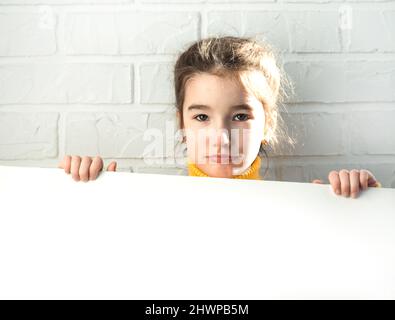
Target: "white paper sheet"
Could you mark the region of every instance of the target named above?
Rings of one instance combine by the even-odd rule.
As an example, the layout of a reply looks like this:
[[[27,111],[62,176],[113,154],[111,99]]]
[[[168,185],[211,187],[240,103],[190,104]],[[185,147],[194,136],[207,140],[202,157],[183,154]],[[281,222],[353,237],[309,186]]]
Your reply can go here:
[[[363,191],[358,199],[345,198],[334,195],[329,185],[297,183],[116,172],[103,172],[96,181],[76,182],[61,169],[0,166],[0,299],[350,299],[395,299],[395,190],[382,188]]]

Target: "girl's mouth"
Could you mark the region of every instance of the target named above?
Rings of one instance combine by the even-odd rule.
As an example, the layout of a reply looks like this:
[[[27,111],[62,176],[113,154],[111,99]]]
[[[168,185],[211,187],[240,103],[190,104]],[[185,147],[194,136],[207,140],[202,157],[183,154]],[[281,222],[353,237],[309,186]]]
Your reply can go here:
[[[230,156],[228,155],[214,155],[213,156],[209,156],[205,157],[211,162],[220,163],[231,163],[232,160]]]

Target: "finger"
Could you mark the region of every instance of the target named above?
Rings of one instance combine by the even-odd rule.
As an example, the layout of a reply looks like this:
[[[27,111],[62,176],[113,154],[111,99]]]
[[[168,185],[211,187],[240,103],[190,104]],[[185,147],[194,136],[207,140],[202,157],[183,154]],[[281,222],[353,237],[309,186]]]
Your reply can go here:
[[[81,158],[78,156],[72,156],[71,163],[71,173],[72,177],[75,181],[79,181],[80,180],[79,173],[79,167],[81,162]]]
[[[338,195],[342,194],[341,193],[340,186],[341,186],[339,174],[337,171],[331,171],[328,176],[328,178],[334,192]]]
[[[101,157],[97,156],[93,159],[89,172],[89,179],[91,180],[95,180],[102,169],[103,167],[103,161]]]
[[[71,164],[71,156],[67,155],[65,155],[62,161],[59,163],[58,168],[60,168],[64,169],[65,173],[70,174]]]
[[[362,169],[361,171],[360,169],[360,185],[361,185],[363,190],[366,190],[368,187],[369,172],[366,170]]]
[[[83,182],[87,182],[89,179],[89,171],[92,161],[91,157],[85,156],[82,159],[79,170],[79,174],[80,178]]]
[[[350,184],[349,171],[345,169],[341,170],[340,169],[339,175],[341,187],[341,192],[343,196],[348,197],[349,197],[350,193]]]
[[[66,157],[66,156],[59,162],[57,167],[63,169],[64,165],[63,166],[64,160]]]
[[[368,187],[375,187],[377,183],[377,180],[372,173],[368,170],[366,170],[368,173],[369,178],[368,179]]]
[[[350,182],[351,196],[352,198],[356,198],[358,196],[360,189],[360,179],[359,174],[360,176],[359,170],[355,169],[354,169],[350,171]]]
[[[117,164],[118,163],[114,161],[112,162],[111,162],[107,168],[107,171],[116,171]]]
[[[317,180],[313,180],[312,183],[319,184],[323,184],[324,182],[322,180],[316,179]]]

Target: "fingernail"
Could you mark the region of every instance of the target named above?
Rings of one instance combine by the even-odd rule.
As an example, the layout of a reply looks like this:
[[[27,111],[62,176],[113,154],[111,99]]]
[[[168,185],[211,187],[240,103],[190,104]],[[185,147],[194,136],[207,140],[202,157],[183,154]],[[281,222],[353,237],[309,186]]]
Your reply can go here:
[[[352,198],[356,198],[357,197],[357,193],[353,193],[351,194]]]
[[[337,188],[335,192],[338,196],[340,194],[340,190],[338,189]]]

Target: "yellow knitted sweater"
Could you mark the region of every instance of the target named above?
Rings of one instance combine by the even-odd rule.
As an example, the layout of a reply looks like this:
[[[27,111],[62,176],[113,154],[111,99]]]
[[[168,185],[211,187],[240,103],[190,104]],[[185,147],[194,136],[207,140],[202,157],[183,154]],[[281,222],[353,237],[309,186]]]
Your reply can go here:
[[[237,179],[246,179],[257,180],[261,180],[260,171],[261,163],[261,159],[258,155],[256,158],[248,169],[242,173],[243,174],[233,176],[232,178]],[[188,172],[189,176],[190,176],[210,177],[209,176],[197,167],[196,164],[188,161]]]

